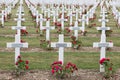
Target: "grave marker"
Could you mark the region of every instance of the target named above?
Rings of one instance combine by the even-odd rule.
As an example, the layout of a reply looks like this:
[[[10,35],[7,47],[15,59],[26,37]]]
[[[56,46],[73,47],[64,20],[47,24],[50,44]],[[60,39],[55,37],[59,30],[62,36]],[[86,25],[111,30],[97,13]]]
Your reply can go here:
[[[93,47],[99,47],[100,49],[100,60],[103,58],[105,58],[106,52],[106,48],[109,47],[113,47],[113,43],[107,42],[106,41],[106,37],[105,33],[102,32],[101,39],[101,41],[99,42],[95,42],[93,43]],[[105,72],[105,70],[104,65],[100,65],[100,72]]]
[[[1,14],[0,14],[1,16],[0,21],[1,19],[1,23],[2,25],[0,26],[4,27],[4,11],[3,9]]]
[[[41,27],[42,30],[46,29],[46,41],[50,41],[50,30],[52,30],[56,28],[54,26],[50,26],[50,21],[48,21],[47,20],[46,25],[45,27]]]
[[[83,27],[79,27],[78,25],[78,21],[75,21],[75,26],[73,27],[68,28],[71,30],[74,30],[74,35],[76,38],[77,41],[78,39],[78,32],[79,30],[83,30]]]
[[[72,47],[72,44],[69,42],[64,42],[64,36],[65,35],[61,34],[59,36],[59,41],[57,42],[53,42],[51,43],[51,47],[59,48],[59,59],[57,60],[62,61],[62,65],[64,62],[64,48],[67,47]]]
[[[84,16],[83,14],[82,19],[78,20],[82,22],[82,24],[81,28],[82,32],[85,32],[85,21],[86,23],[85,14]]]
[[[63,32],[64,30],[64,21],[66,21],[68,20],[64,18],[64,14],[65,10],[64,12],[64,7],[62,7],[62,12],[61,19],[58,19],[58,21],[61,21],[61,28]]]
[[[22,48],[28,48],[28,43],[21,43],[20,40],[20,35],[16,34],[15,37],[15,42],[9,43],[7,43],[7,48],[15,48],[15,64],[17,61],[18,56],[20,56],[20,48],[24,47]]]
[[[40,34],[44,33],[42,32],[43,28],[42,30],[43,25],[43,21],[46,21],[46,19],[44,19],[42,14],[40,14],[40,20],[39,18],[40,24],[40,32],[41,30]]]

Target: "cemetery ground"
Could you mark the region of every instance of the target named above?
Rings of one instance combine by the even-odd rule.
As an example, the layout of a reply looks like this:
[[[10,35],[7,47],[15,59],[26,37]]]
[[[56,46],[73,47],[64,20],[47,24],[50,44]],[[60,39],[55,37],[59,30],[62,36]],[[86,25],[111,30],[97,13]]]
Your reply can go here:
[[[40,40],[43,39],[45,39],[45,36],[40,36],[40,34],[36,32],[36,29],[34,20],[29,13],[29,10],[26,5],[24,5],[25,11],[25,17],[24,15],[25,20],[26,21],[21,24],[27,27],[28,35],[24,36],[22,36],[22,40],[29,43],[29,48],[22,48],[21,51],[21,55],[23,60],[29,60],[29,69],[25,74],[18,77],[15,76],[14,73],[15,68],[14,63],[14,49],[12,48],[6,48],[6,43],[9,42],[13,42],[14,40],[14,35],[16,32],[15,30],[11,30],[11,26],[16,25],[16,22],[13,20],[16,16],[13,14],[11,19],[5,22],[5,26],[4,28],[0,28],[0,80],[57,80],[51,73],[51,68],[50,66],[53,62],[58,60],[58,49],[48,50],[41,48],[40,44]],[[86,36],[82,36],[79,33],[80,39],[82,42],[82,48],[81,46],[79,50],[76,50],[72,48],[66,48],[65,51],[64,55],[65,57],[65,65],[67,62],[71,62],[77,65],[78,69],[79,70],[75,72],[75,76],[73,75],[65,80],[102,80],[102,75],[99,71],[99,56],[100,58],[99,48],[93,48],[93,42],[99,42],[100,40],[100,35],[96,28],[97,27],[101,25],[102,24],[98,22],[99,16],[99,8],[97,8],[96,15],[97,13],[97,17],[96,20],[91,24],[95,24],[97,25],[91,28],[87,27],[86,26],[87,34]],[[113,44],[114,42],[114,47],[107,50],[106,56],[111,59],[115,73],[112,80],[120,80],[120,57],[119,59],[120,53],[120,37],[119,32],[120,34],[120,29],[118,29],[116,25],[116,21],[113,18],[112,14],[110,12],[108,20],[109,19],[110,20],[107,24],[107,26],[110,26],[112,30],[113,31],[111,35],[107,37],[107,40],[108,42],[112,40]],[[51,30],[51,42],[55,42],[58,41],[58,35],[54,29],[52,32]],[[65,40],[66,42],[70,42],[70,36],[65,36]],[[17,7],[16,8],[12,10],[12,13],[16,13]]]

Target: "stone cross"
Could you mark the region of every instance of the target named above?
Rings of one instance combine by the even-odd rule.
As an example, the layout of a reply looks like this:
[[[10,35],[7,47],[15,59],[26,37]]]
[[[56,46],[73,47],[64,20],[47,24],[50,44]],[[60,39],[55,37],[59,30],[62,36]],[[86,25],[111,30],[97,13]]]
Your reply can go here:
[[[54,26],[50,26],[50,21],[47,21],[46,23],[46,27],[41,27],[42,30],[46,29],[46,41],[50,41],[50,30],[52,30],[56,28]]]
[[[72,44],[69,42],[64,42],[64,36],[65,35],[61,34],[59,36],[59,41],[57,42],[53,42],[51,43],[51,47],[59,48],[59,59],[57,60],[62,61],[62,65],[64,62],[64,48],[67,47],[72,47]]]

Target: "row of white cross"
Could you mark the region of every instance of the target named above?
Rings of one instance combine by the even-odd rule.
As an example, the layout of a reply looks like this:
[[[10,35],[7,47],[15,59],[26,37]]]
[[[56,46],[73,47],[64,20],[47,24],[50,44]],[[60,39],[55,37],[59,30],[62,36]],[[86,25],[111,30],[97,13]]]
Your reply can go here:
[[[0,16],[2,17],[0,19],[2,27],[4,27],[4,23],[7,19],[9,14],[10,15],[11,14],[11,9],[14,8],[14,7],[11,6],[14,4],[15,6],[17,2],[16,2],[16,0],[15,1],[12,1],[13,3],[11,3],[7,1],[8,3],[5,2],[5,3],[7,6],[6,5],[4,10],[1,10]],[[18,1],[18,0],[17,1]],[[9,4],[8,4],[9,3]]]
[[[97,30],[101,30],[101,38],[100,42],[95,42],[93,43],[93,47],[99,47],[100,49],[100,60],[103,58],[105,58],[106,52],[106,48],[109,47],[113,47],[113,43],[109,42],[106,42],[106,30],[110,30],[110,27],[106,27],[106,22],[108,22],[108,19],[104,19],[108,16],[105,14],[106,12],[104,7],[102,12],[101,10],[101,15],[102,13],[101,17],[103,18],[98,21],[102,22],[102,26],[101,27],[97,27]],[[105,72],[105,68],[104,65],[100,65],[100,72]]]
[[[117,22],[118,24],[118,29],[120,26],[120,13],[114,5],[112,7],[112,11],[114,18]]]
[[[24,21],[24,19],[22,19],[22,11],[25,11],[23,10],[22,9],[22,0],[20,2],[20,4],[18,12],[20,12],[16,15],[18,15],[18,19],[16,19],[17,21],[17,25],[16,27],[12,27],[12,29],[17,29],[17,34],[15,36],[15,42],[11,43],[7,43],[7,47],[11,47],[15,48],[15,63],[17,60],[17,58],[20,54],[20,48],[23,47],[28,47],[28,43],[21,43],[20,40],[21,39],[20,36],[21,33],[20,32],[21,29],[25,29],[25,27],[22,27],[21,22],[22,21]],[[106,42],[106,30],[110,30],[110,29],[108,26],[107,28],[105,23],[109,21],[106,18],[105,20],[106,14],[105,16],[106,11],[105,13],[105,8],[103,8],[101,12],[102,16],[101,14],[102,19],[98,21],[102,22],[102,27],[98,27],[97,30],[101,30],[101,40],[102,41],[93,43],[93,47],[99,47],[101,48],[100,53],[100,59],[105,58],[106,51],[106,47],[113,47],[113,43]],[[54,27],[50,26],[50,21],[45,19],[44,19],[42,14],[40,14],[39,13],[33,5],[29,5],[32,4],[27,0],[25,0],[33,15],[34,16],[36,16],[36,22],[40,22],[40,30],[46,29],[46,40],[50,40],[50,30],[56,28],[53,26]],[[51,47],[59,48],[59,59],[57,60],[62,61],[63,64],[64,62],[64,48],[67,47],[72,47],[72,44],[69,42],[64,42],[64,36],[63,34],[59,34],[59,41],[57,42],[53,42],[51,43]],[[90,9],[88,14],[87,15],[83,15],[81,20],[79,21],[82,21],[82,27],[79,27],[78,24],[78,20],[77,18],[79,17],[76,17],[75,25],[74,26],[70,26],[70,29],[73,30],[74,30],[74,34],[77,38],[78,36],[78,30],[84,30],[85,26],[85,22],[86,22],[85,16],[89,16],[88,15],[92,18],[94,13],[97,6],[97,4],[95,5]],[[61,19],[58,19],[58,21],[61,21],[62,27],[63,30],[64,28],[64,21],[67,21],[64,18],[64,7],[62,10],[62,15]],[[100,65],[100,72],[104,72],[104,66],[102,65]],[[41,22],[46,21],[46,26],[41,25],[44,24]],[[48,12],[48,17],[50,17],[50,15]],[[48,11],[49,12],[50,12],[49,8]],[[40,15],[40,19],[38,16]],[[75,15],[78,16],[78,14]],[[76,11],[77,13],[77,10]],[[88,18],[89,20],[89,17]]]
[[[56,27],[53,26],[52,28],[50,25],[50,20],[48,20],[44,19],[42,14],[40,14],[40,19],[39,16],[38,18],[39,14],[35,7],[31,5],[31,7],[30,5],[28,1],[26,1],[26,2],[29,8],[29,6],[30,6],[30,9],[33,15],[36,11],[36,22],[39,22],[40,20],[40,30],[46,29],[46,40],[49,41],[50,39],[50,29],[54,29]],[[64,64],[64,48],[67,47],[72,47],[72,44],[68,42],[66,42],[68,43],[64,42],[64,36],[65,35],[61,34],[59,36],[59,41],[54,43],[51,43],[51,47],[54,47],[59,48],[59,59],[58,60],[63,62]],[[75,13],[76,11],[76,18],[75,25],[70,27],[70,30],[74,30],[74,34],[78,40],[78,30],[83,30],[84,33],[85,27],[85,21],[86,23],[85,15],[82,16],[82,19],[79,20],[78,17],[78,10],[76,9]],[[61,14],[61,19],[58,19],[58,21],[61,21],[61,25],[63,31],[64,29],[64,21],[67,21],[67,19],[64,19],[64,17],[65,9],[63,5],[62,7],[62,11],[61,9],[62,16]],[[46,16],[46,12],[48,13],[48,17],[49,19],[51,15],[50,14],[50,9],[49,8],[47,9],[46,8],[42,6],[42,12],[45,12],[45,16]],[[52,21],[56,21],[55,18],[57,15],[58,17],[58,7],[56,13],[55,10],[53,14],[54,18],[53,17],[54,20]],[[96,6],[94,6],[91,11],[92,14],[91,15],[95,14],[94,13],[93,11],[95,11]],[[78,20],[82,22],[82,27],[79,27],[78,24]],[[44,26],[42,25],[44,20],[45,22],[46,20],[46,26]],[[73,16],[72,11],[71,12],[70,16]],[[46,10],[43,10],[43,8],[46,9]],[[89,16],[88,17],[89,19]],[[72,24],[72,21],[71,22]]]
[[[85,4],[86,5],[94,5],[92,4],[96,3],[97,0],[90,0],[92,1],[86,0],[66,0],[68,1],[64,0],[28,0],[35,5],[40,4],[67,4],[71,5],[72,4],[77,5],[75,4],[81,5]]]
[[[18,56],[20,56],[20,48],[25,47],[23,48],[28,48],[28,43],[21,43],[21,29],[25,29],[27,28],[23,26],[22,27],[21,22],[26,20],[21,17],[25,14],[22,14],[22,10],[23,12],[22,8],[23,10],[22,3],[23,5],[22,0],[20,0],[20,5],[18,9],[18,13],[16,14],[18,17],[18,18],[14,20],[17,21],[17,26],[13,26],[12,28],[13,30],[17,30],[17,34],[15,34],[15,42],[9,43],[7,43],[7,47],[12,48],[10,47],[15,48],[15,64],[17,61]]]

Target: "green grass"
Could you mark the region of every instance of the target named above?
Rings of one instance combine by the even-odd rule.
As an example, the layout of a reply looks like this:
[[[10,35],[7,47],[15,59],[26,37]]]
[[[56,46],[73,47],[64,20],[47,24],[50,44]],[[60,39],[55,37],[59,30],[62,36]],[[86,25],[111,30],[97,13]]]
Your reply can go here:
[[[98,52],[66,52],[64,53],[65,59],[65,64],[68,62],[72,62],[76,64],[79,67],[77,68],[86,69],[99,69],[99,58],[100,53]],[[30,62],[29,67],[30,65],[30,69],[33,69],[50,70],[50,64],[53,62],[58,60],[58,53],[56,52],[28,52],[24,53],[22,52],[21,54],[24,60],[29,60]],[[22,36],[21,39],[24,40],[29,43],[29,48],[40,48],[40,41],[41,39],[45,39],[45,36],[39,36],[39,34],[36,34],[36,31],[34,19],[33,20],[30,13],[29,15],[29,10],[26,5],[24,5],[25,13],[24,17],[26,21],[21,23],[24,27],[25,25],[29,34],[27,35],[29,36]],[[12,9],[12,14],[12,18],[6,22],[5,23],[5,28],[0,28],[0,47],[2,48],[6,48],[6,43],[9,42],[14,42],[14,36],[16,32],[16,30],[12,30],[11,27],[16,25],[18,23],[13,20],[18,16],[15,15],[18,7],[18,4],[17,7],[14,9]],[[86,26],[87,33],[88,35],[86,36],[79,36],[79,38],[82,42],[83,43],[83,47],[91,47],[93,46],[93,42],[98,42],[100,41],[100,37],[99,33],[96,28],[101,26],[101,23],[97,21],[102,18],[99,16],[100,12],[100,7],[98,7],[96,11],[97,17],[97,19],[93,22],[89,24],[93,24],[96,23],[96,27],[89,28]],[[14,62],[14,52],[0,52],[0,69],[7,70],[11,70],[15,69]],[[120,68],[120,60],[119,55],[120,57],[120,52],[107,52],[106,56],[110,58],[114,65],[115,70],[116,69]],[[118,34],[120,33],[120,28],[119,30],[116,26],[116,22],[111,15],[110,13],[109,16],[109,21],[107,24],[113,31],[112,35],[113,34]],[[117,36],[113,36],[107,37],[107,41],[113,40],[114,46],[120,47],[120,36],[118,35]],[[58,40],[58,35],[57,37],[51,36],[51,43],[52,42],[57,42]],[[70,42],[71,41],[70,36],[65,36],[65,40],[66,42]],[[51,35],[54,34],[56,34],[56,30],[52,30],[51,33]],[[3,35],[13,35],[13,37],[6,37]],[[69,27],[67,26],[69,22],[65,22],[65,27]],[[89,33],[91,35],[99,35],[97,36],[89,36]],[[32,35],[38,35],[36,36],[30,36]],[[45,27],[45,22],[43,24]],[[40,10],[39,8],[39,12],[41,12]],[[75,19],[75,17],[72,18]],[[82,23],[78,24],[81,25],[81,24]]]
[[[65,51],[65,59],[64,57],[65,62],[64,64],[68,63],[66,62],[71,62],[76,64],[78,68],[85,69],[99,69],[99,53],[93,52],[76,52],[78,53],[73,52],[67,53]],[[44,53],[40,52],[32,53],[26,52],[28,53],[21,53],[23,61],[24,60],[29,60],[30,64],[29,65],[30,69],[35,69],[48,70],[50,69],[50,65],[55,61],[57,61],[58,57],[58,53],[54,52],[55,53],[47,52]],[[11,53],[7,52],[0,52],[0,69],[10,70],[15,68],[14,63],[14,53],[10,52]],[[110,53],[112,52],[107,52],[107,57],[110,58],[114,65],[114,68],[117,69],[120,67],[120,63],[119,62],[120,60],[119,55],[120,57],[120,53],[114,52]]]

